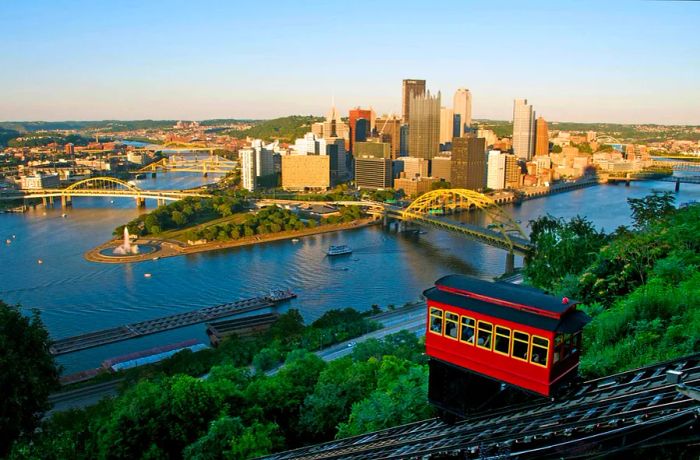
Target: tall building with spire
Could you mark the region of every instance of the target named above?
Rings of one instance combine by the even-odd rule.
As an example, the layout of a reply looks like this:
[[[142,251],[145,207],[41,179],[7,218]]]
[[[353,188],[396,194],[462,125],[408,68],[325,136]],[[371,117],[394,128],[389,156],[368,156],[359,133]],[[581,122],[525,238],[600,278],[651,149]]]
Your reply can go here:
[[[340,114],[336,109],[334,104],[329,111],[325,121],[323,123],[323,138],[333,138],[337,137],[347,139],[349,130],[347,124],[342,121]]]
[[[408,123],[410,116],[410,100],[412,96],[424,96],[426,91],[426,80],[408,79],[404,79],[402,89],[402,119],[404,123]]]
[[[541,116],[537,118],[536,125],[536,130],[535,155],[549,155],[549,139],[547,121]]]
[[[439,152],[440,120],[440,107],[441,93],[439,92],[433,96],[429,91],[424,95],[414,95],[410,98],[409,105],[410,107],[408,129],[408,152],[409,156],[419,158],[430,159]]]
[[[463,136],[465,131],[465,127],[470,127],[472,123],[472,97],[470,91],[464,88],[460,88],[455,93],[453,100],[453,110],[455,115],[459,114],[461,119],[459,129],[460,127],[459,137]]]
[[[512,141],[514,154],[520,159],[528,161],[532,158],[535,148],[535,113],[532,106],[527,104],[527,99],[517,99],[514,101],[513,118],[513,137]]]

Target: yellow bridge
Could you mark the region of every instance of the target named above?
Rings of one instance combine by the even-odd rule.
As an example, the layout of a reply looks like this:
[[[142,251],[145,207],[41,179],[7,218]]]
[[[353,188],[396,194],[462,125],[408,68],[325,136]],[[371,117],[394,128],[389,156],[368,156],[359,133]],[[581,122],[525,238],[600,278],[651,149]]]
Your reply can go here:
[[[183,156],[171,155],[170,157],[166,157],[145,166],[136,171],[136,173],[145,173],[149,172],[154,174],[158,172],[195,172],[200,173],[205,177],[210,173],[226,174],[235,170],[237,166],[236,162],[224,158],[217,155],[211,155],[204,159],[188,159]]]
[[[420,224],[428,225],[461,234],[475,240],[506,250],[510,253],[527,254],[533,246],[522,229],[494,200],[483,194],[468,189],[440,189],[423,194],[407,207],[402,208],[385,204],[386,216]],[[481,210],[485,213],[488,221],[486,227],[461,222],[444,217],[445,215],[473,209]]]
[[[0,193],[0,200],[10,200],[36,198],[42,198],[44,205],[53,204],[54,198],[59,197],[63,206],[71,206],[73,197],[83,196],[102,197],[119,197],[134,198],[138,207],[145,206],[145,199],[156,199],[159,206],[166,201],[175,201],[189,197],[210,197],[211,195],[200,189],[180,190],[142,190],[132,183],[109,177],[96,177],[79,181],[65,188],[53,189],[33,189],[11,190]]]
[[[317,204],[354,205],[368,208],[370,212],[378,216],[383,216],[387,225],[391,219],[431,226],[459,234],[468,238],[508,251],[506,262],[506,272],[512,271],[515,254],[525,255],[532,249],[533,245],[518,223],[491,198],[475,191],[464,189],[439,189],[421,195],[406,208],[372,201],[346,201],[310,202],[295,200],[266,199],[257,201],[259,205],[270,204]],[[480,210],[485,213],[487,222],[485,226],[465,223],[445,217],[446,215],[468,210]]]

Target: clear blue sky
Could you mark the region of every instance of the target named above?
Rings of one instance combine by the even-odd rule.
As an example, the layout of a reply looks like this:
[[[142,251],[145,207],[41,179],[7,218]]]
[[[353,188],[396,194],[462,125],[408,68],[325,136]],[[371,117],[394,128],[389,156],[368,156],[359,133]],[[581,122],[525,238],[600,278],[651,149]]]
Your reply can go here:
[[[264,118],[292,114],[324,114],[333,98],[342,112],[354,106],[373,106],[377,112],[400,112],[401,79],[425,78],[431,91],[442,90],[443,105],[450,105],[456,88],[465,86],[473,92],[475,118],[511,119],[513,98],[528,98],[539,114],[550,120],[677,123],[700,124],[700,2],[584,1],[518,2],[448,1],[263,1],[192,1],[121,0],[117,1],[5,0],[0,2],[0,120],[133,119],[195,119],[241,117]]]

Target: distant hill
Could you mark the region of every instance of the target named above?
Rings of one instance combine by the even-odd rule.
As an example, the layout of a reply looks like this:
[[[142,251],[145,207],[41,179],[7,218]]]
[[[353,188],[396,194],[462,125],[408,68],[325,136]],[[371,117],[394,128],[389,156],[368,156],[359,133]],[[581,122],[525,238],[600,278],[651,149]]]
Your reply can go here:
[[[0,148],[7,146],[9,141],[18,137],[21,135],[19,131],[4,128],[0,127]]]
[[[695,141],[700,140],[700,133],[697,126],[683,125],[674,126],[668,125],[646,124],[592,123],[548,121],[548,127],[550,131],[556,130],[580,132],[595,131],[599,135],[604,134],[609,135],[622,141],[639,142],[650,142],[663,141],[668,139],[687,140]],[[492,130],[500,137],[512,135],[513,126],[511,121],[481,119],[474,121],[479,127]]]
[[[101,121],[60,121],[56,122],[34,121],[25,122],[21,121],[17,122],[0,122],[0,128],[11,129],[24,133],[42,131],[69,130],[81,130],[98,129],[106,131],[117,131],[137,129],[147,129],[171,127],[177,122],[172,120],[136,120],[132,121],[110,120],[103,120]]]
[[[278,140],[291,143],[294,139],[302,137],[306,133],[310,131],[312,123],[324,120],[320,117],[295,115],[269,120],[265,120],[254,126],[245,130],[229,130],[224,133],[240,138],[250,137],[262,139],[268,141]]]
[[[108,132],[143,129],[161,129],[170,128],[177,123],[178,120],[103,120],[99,121],[58,121],[54,122],[38,121],[16,121],[0,122],[0,128],[18,131],[24,133],[43,131],[68,130],[100,130]],[[232,124],[241,122],[248,123],[255,122],[255,120],[243,119],[213,119],[211,120],[204,120],[199,123],[203,126],[210,126]]]

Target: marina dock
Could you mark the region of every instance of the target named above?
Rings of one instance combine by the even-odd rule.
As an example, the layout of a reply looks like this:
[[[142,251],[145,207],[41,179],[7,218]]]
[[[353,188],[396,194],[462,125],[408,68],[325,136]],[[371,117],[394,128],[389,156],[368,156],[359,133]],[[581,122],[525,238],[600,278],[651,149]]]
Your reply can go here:
[[[251,311],[272,307],[279,303],[297,297],[290,291],[274,291],[266,296],[240,300],[233,302],[176,314],[87,333],[54,341],[50,348],[50,352],[55,356],[126,340],[188,326]]]

